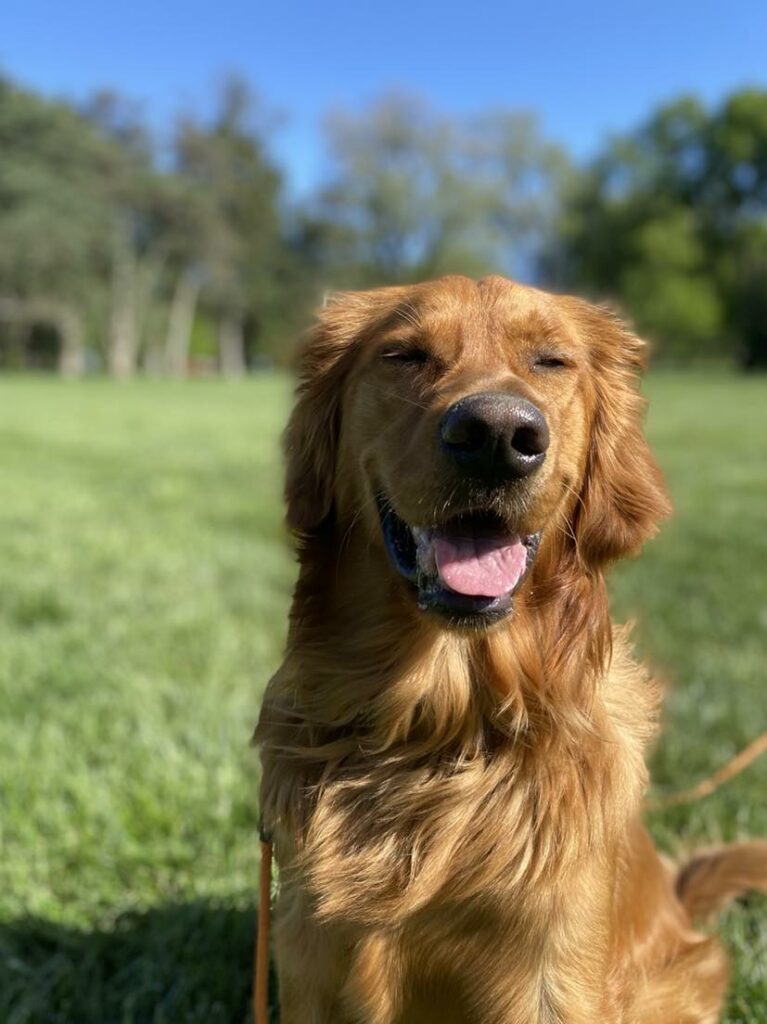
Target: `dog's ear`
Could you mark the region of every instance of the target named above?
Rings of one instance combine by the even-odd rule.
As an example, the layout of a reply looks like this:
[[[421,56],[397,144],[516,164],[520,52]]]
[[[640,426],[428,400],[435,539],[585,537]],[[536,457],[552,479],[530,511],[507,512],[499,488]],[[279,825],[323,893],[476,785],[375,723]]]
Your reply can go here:
[[[580,558],[589,568],[597,568],[620,557],[636,553],[657,531],[661,520],[670,513],[670,505],[659,468],[653,457],[642,428],[646,403],[638,391],[638,379],[645,367],[645,344],[610,310],[579,302],[579,324],[590,346],[594,391],[594,406],[586,468],[573,525]]]
[[[286,463],[285,495],[287,524],[294,532],[306,534],[313,532],[328,518],[332,507],[340,418],[340,409],[345,353],[354,336],[345,321],[342,298],[328,297],[325,301],[298,354],[298,381],[295,406],[283,436],[283,447]]]
[[[299,352],[296,404],[283,436],[286,470],[285,494],[287,525],[298,534],[311,534],[330,518],[333,509],[337,456],[341,423],[341,408],[344,383],[353,361],[357,345],[370,331],[393,288],[365,292],[349,292],[326,296],[315,322]]]

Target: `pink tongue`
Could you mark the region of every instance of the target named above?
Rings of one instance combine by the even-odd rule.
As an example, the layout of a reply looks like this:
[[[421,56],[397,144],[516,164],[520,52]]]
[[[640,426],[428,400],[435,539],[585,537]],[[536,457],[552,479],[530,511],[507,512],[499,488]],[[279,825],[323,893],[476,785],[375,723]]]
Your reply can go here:
[[[524,544],[517,538],[485,536],[437,536],[432,539],[438,573],[442,583],[454,591],[463,595],[493,597],[508,593],[515,587],[525,570],[527,553]]]

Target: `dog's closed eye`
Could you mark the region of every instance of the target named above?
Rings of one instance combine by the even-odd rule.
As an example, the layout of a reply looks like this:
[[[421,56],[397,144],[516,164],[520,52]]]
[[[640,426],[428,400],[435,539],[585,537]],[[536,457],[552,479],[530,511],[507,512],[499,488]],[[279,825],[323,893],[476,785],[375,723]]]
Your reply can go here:
[[[555,353],[540,353],[533,358],[532,365],[533,370],[552,370],[569,368],[572,364],[563,356]]]
[[[387,346],[381,350],[380,355],[382,359],[392,362],[419,365],[425,365],[429,360],[429,355],[423,348],[411,343],[396,343]]]

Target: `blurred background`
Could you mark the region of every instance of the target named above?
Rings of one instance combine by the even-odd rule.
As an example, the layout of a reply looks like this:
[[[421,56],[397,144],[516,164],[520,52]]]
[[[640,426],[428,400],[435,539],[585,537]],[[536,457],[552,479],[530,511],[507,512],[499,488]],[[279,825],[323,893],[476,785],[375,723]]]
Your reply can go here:
[[[257,759],[247,745],[263,686],[279,663],[294,569],[281,521],[278,439],[290,405],[290,361],[300,332],[325,290],[422,279],[447,272],[498,273],[616,303],[653,344],[648,431],[672,491],[677,514],[640,560],[615,572],[614,614],[638,619],[637,642],[669,683],[669,714],[651,767],[658,792],[679,790],[711,772],[767,726],[767,64],[767,10],[761,2],[646,4],[640,10],[603,2],[476,5],[297,3],[288,9],[239,1],[120,5],[6,0],[0,11],[0,898],[0,1021],[10,1024],[124,1024],[246,1021],[256,879]],[[668,851],[767,831],[766,766],[760,764],[704,803],[652,815],[653,834]],[[728,1024],[767,1021],[767,917],[764,899],[729,912],[722,926],[735,960]]]

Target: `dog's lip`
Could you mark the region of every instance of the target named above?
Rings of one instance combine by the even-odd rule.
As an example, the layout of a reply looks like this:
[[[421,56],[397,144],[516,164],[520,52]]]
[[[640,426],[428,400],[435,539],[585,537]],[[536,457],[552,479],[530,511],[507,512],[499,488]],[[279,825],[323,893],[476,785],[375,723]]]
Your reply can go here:
[[[392,503],[382,492],[376,498],[384,543],[391,565],[414,589],[419,609],[439,612],[455,622],[486,625],[502,618],[511,610],[514,595],[528,572],[537,552],[541,533],[519,535],[497,516],[485,509],[473,509],[429,527],[411,527],[395,510]],[[515,584],[506,592],[492,596],[461,594],[442,583],[435,566],[433,572],[425,571],[419,560],[417,547],[423,537],[436,532],[443,533],[459,529],[462,522],[470,522],[473,533],[505,533],[512,539],[518,539],[526,548],[526,564]]]

